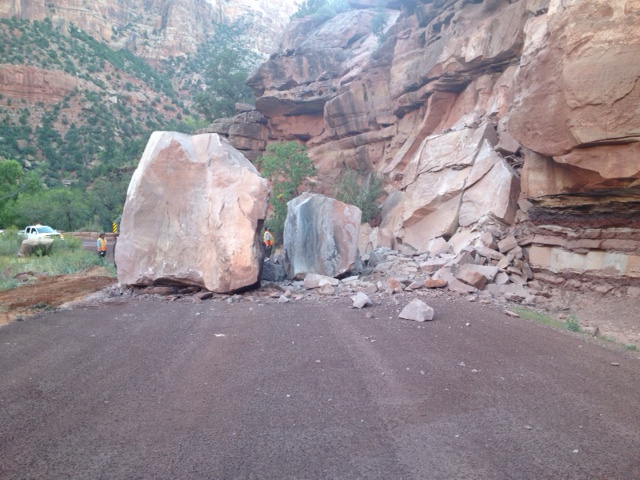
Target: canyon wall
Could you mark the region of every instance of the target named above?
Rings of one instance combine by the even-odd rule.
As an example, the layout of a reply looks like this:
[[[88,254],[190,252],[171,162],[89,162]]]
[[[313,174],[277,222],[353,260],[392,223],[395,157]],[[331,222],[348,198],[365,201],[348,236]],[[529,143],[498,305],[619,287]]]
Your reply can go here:
[[[363,178],[372,171],[384,179],[385,189],[379,225],[366,227],[371,247],[386,246],[411,253],[425,251],[434,239],[443,238],[459,250],[473,243],[486,230],[514,234],[541,279],[561,282],[574,274],[589,275],[613,283],[637,284],[640,276],[640,3],[636,0],[452,0],[375,3],[351,0],[351,9],[327,21],[312,17],[295,20],[288,26],[279,50],[248,80],[257,96],[256,111],[214,123],[208,130],[226,134],[233,144],[255,159],[269,141],[295,140],[305,144],[319,172],[316,190],[331,195],[339,177],[349,170],[358,171]]]
[[[295,6],[291,1],[275,0],[268,2],[261,0],[238,0],[231,3],[224,0],[91,0],[8,0],[0,3],[0,18],[16,17],[41,21],[48,17],[57,27],[72,23],[97,39],[104,41],[113,48],[126,48],[151,62],[195,52],[198,46],[212,30],[214,22],[232,21],[244,18],[252,22],[250,34],[255,40],[254,47],[266,55],[274,50],[284,27],[295,10]]]

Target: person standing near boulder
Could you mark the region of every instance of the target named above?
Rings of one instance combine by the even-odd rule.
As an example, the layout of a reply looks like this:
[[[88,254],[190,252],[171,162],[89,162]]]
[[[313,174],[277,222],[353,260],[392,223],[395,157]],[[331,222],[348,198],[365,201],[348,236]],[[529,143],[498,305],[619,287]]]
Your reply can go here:
[[[107,241],[105,237],[105,233],[100,233],[100,234],[97,240],[97,248],[98,254],[103,263],[106,256],[107,248]]]
[[[263,242],[265,246],[265,254],[266,258],[269,258],[271,254],[273,243],[273,237],[271,233],[270,232],[268,227],[265,227],[265,229],[263,237]]]

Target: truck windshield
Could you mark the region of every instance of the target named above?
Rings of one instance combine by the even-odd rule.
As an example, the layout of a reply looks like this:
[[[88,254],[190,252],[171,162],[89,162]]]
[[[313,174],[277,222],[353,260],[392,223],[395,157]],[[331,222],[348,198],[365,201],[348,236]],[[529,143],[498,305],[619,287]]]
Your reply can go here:
[[[55,230],[48,226],[37,226],[36,229],[38,233],[55,233]]]

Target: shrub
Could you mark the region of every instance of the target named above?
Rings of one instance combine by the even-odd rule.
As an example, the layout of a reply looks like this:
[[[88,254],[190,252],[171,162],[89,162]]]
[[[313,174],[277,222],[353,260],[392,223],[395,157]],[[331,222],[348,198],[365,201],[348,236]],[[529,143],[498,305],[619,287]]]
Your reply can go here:
[[[376,13],[372,20],[372,30],[378,41],[378,43],[382,43],[384,38],[384,29],[386,25],[387,20],[383,10],[379,9]]]
[[[580,327],[578,321],[574,316],[570,316],[570,317],[566,319],[566,328],[571,331],[575,332],[579,332],[580,331]]]
[[[344,11],[348,10],[349,6],[348,2],[344,0],[304,0],[299,6],[297,11],[291,18],[300,18],[308,16],[313,16],[320,22],[325,21]]]
[[[83,249],[82,240],[73,236],[69,235],[65,235],[63,240],[55,240],[52,247],[52,252],[56,253],[63,252],[69,252],[78,251]]]
[[[382,195],[383,191],[381,181],[379,177],[373,172],[369,172],[364,179],[360,180],[357,172],[353,170],[349,170],[338,182],[336,186],[335,197],[342,202],[356,206],[362,210],[362,223],[372,222],[378,219],[380,212],[378,204],[378,198]]]
[[[272,191],[270,202],[272,212],[269,222],[269,226],[274,236],[276,243],[281,243],[287,209],[286,203],[296,196],[301,185],[311,183],[310,177],[316,173],[315,167],[309,158],[305,146],[292,141],[288,142],[272,143],[268,145],[265,154],[256,160],[256,164],[263,175],[272,182]]]
[[[0,256],[16,256],[19,250],[22,239],[22,237],[18,235],[18,231],[15,227],[4,231],[4,233],[0,235]]]

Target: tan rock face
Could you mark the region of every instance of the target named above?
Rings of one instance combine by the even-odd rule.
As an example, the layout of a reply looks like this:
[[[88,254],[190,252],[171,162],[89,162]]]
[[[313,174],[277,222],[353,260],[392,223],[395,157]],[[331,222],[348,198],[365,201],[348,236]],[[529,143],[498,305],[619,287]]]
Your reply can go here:
[[[41,102],[54,103],[60,101],[75,88],[98,92],[96,85],[60,71],[50,71],[28,66],[8,65],[0,65],[0,90],[5,96],[24,99],[30,103]]]
[[[46,0],[31,0],[27,1],[9,0],[0,4],[0,17],[8,18],[14,16],[40,21],[48,17],[56,24],[73,24],[96,38],[104,41],[114,48],[128,48],[151,61],[155,61],[195,52],[198,46],[211,31],[215,22],[236,20],[251,17],[252,29],[249,33],[254,40],[256,49],[267,54],[275,50],[283,28],[296,8],[292,2],[283,0],[264,1],[260,0],[237,0],[230,3],[223,0],[147,0],[143,2],[96,0],[89,2],[85,0],[65,0],[53,2]]]
[[[637,27],[637,17],[626,12],[629,2],[624,1],[606,2],[593,0],[588,2],[572,2],[561,9],[556,2],[551,2],[549,14],[535,19],[527,25],[527,43],[513,89],[513,104],[509,113],[508,128],[512,135],[526,147],[545,156],[553,156],[558,163],[572,165],[584,170],[598,174],[610,186],[610,179],[637,178],[640,171],[637,152],[640,139],[640,67],[636,54],[640,49],[640,31]]]
[[[263,251],[259,236],[266,213],[270,190],[267,183],[246,158],[216,134],[190,136],[173,132],[155,132],[151,137],[129,187],[121,224],[121,231],[116,250],[119,282],[126,285],[147,285],[167,283],[195,285],[217,293],[228,293],[256,284],[259,280]]]
[[[251,108],[249,111],[241,113],[231,118],[220,119],[210,125],[206,128],[200,130],[198,133],[216,133],[227,138],[232,145],[250,160],[255,160],[260,152],[266,148],[268,135],[268,130],[266,127],[266,120],[263,115]]]
[[[384,179],[387,196],[383,206],[380,230],[388,233],[390,247],[423,252],[434,238],[460,239],[493,225],[514,229],[518,221],[574,227],[583,223],[598,229],[640,224],[640,208],[637,203],[640,175],[640,64],[637,60],[640,44],[636,1],[627,0],[522,0],[485,2],[418,2],[413,9],[387,2],[381,43],[373,32],[373,25],[382,18],[365,2],[351,2],[358,8],[319,25],[311,18],[294,21],[286,31],[280,52],[263,65],[251,81],[271,139],[293,139],[305,143],[319,173],[317,190],[330,195],[337,179],[347,170],[374,171]],[[366,253],[376,244],[378,231],[371,229],[361,240],[361,250]]]

